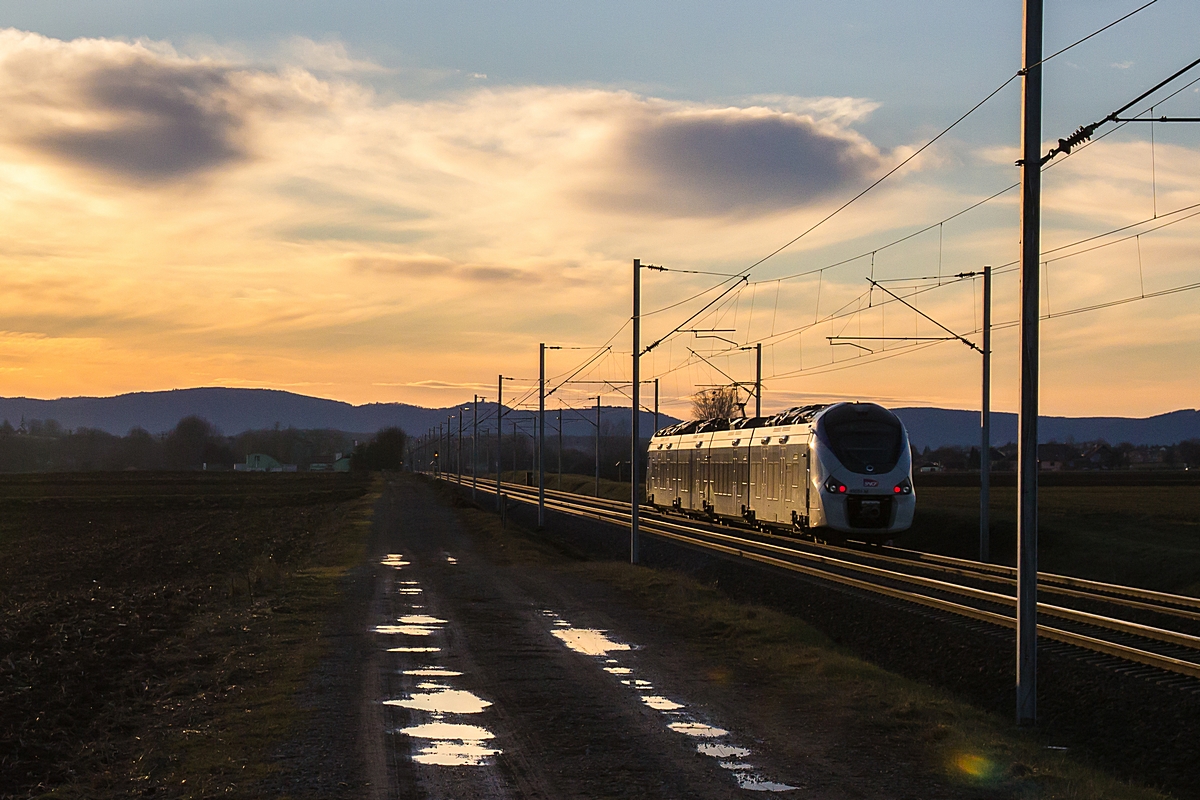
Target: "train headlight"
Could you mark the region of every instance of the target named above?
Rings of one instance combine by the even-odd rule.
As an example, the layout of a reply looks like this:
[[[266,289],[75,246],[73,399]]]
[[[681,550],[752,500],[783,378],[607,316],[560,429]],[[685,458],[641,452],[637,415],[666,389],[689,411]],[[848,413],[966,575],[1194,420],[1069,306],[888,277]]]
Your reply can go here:
[[[825,487],[826,491],[832,494],[844,494],[848,491],[846,485],[834,478],[831,478],[826,482]]]
[[[904,478],[899,484],[895,486],[893,490],[895,494],[911,494],[913,490],[911,482],[908,478]]]

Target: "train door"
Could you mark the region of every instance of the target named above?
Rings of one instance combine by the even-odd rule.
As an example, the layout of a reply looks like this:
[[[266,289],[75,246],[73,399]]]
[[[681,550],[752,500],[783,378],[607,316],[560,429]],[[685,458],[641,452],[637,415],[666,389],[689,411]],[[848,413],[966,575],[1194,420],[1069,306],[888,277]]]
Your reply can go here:
[[[802,473],[804,482],[804,524],[807,526],[811,525],[813,500],[812,493],[812,471],[810,441],[811,431],[801,444]]]
[[[782,448],[775,443],[763,448],[764,454],[764,468],[766,503],[764,504],[765,520],[776,522],[781,519],[782,477]]]
[[[676,456],[679,460],[679,503],[683,505],[684,509],[690,509],[691,505],[691,452],[683,443],[679,443]]]

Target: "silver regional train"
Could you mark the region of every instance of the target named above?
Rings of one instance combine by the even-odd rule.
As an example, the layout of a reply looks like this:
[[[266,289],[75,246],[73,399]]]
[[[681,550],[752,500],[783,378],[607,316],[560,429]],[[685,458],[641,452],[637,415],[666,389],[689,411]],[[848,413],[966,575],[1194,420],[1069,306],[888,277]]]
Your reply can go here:
[[[657,431],[650,440],[647,481],[648,502],[656,507],[689,514],[808,534],[821,538],[852,538],[881,542],[911,526],[916,503],[911,474],[911,451],[907,432],[897,415],[875,403],[843,403],[797,407],[770,417],[688,421]]]

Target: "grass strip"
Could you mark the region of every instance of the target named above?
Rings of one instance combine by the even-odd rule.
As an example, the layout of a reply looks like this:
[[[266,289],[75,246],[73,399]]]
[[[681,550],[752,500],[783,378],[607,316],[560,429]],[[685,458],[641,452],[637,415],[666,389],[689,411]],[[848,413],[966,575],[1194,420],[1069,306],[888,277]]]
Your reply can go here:
[[[719,589],[680,573],[610,561],[593,561],[544,533],[533,532],[511,522],[504,527],[493,514],[471,507],[450,489],[441,487],[448,502],[458,507],[467,524],[488,546],[488,555],[499,564],[546,568],[613,587],[624,603],[679,639],[693,663],[704,665],[711,679],[737,675],[769,692],[777,709],[807,708],[815,704],[848,713],[867,737],[907,743],[907,757],[918,759],[922,769],[974,797],[973,791],[984,791],[986,795],[1071,800],[1078,798],[1145,800],[1166,797],[1157,791],[1123,782],[1055,747],[1038,732],[1021,730],[944,692],[886,671],[848,653],[804,621],[766,606],[733,601]]]

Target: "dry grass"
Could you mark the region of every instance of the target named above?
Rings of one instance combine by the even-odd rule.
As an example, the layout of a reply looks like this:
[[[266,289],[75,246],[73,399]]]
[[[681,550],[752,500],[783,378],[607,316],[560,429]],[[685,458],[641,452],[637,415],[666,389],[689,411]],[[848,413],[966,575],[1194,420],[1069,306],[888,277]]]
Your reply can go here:
[[[1015,730],[1009,721],[996,718],[942,692],[889,673],[843,651],[820,632],[796,618],[767,607],[732,601],[717,588],[672,571],[651,569],[615,562],[588,561],[544,534],[534,533],[511,524],[503,530],[494,515],[468,507],[460,508],[470,527],[490,543],[490,554],[502,563],[549,569],[614,587],[623,601],[679,638],[693,660],[717,675],[749,674],[757,685],[768,687],[782,707],[803,707],[817,698],[843,709],[868,730],[898,736],[918,750],[927,769],[964,788],[988,788],[1002,796],[1073,800],[1077,798],[1143,800],[1165,797],[1156,791],[1126,784],[1062,752],[1049,749],[1038,733]]]

